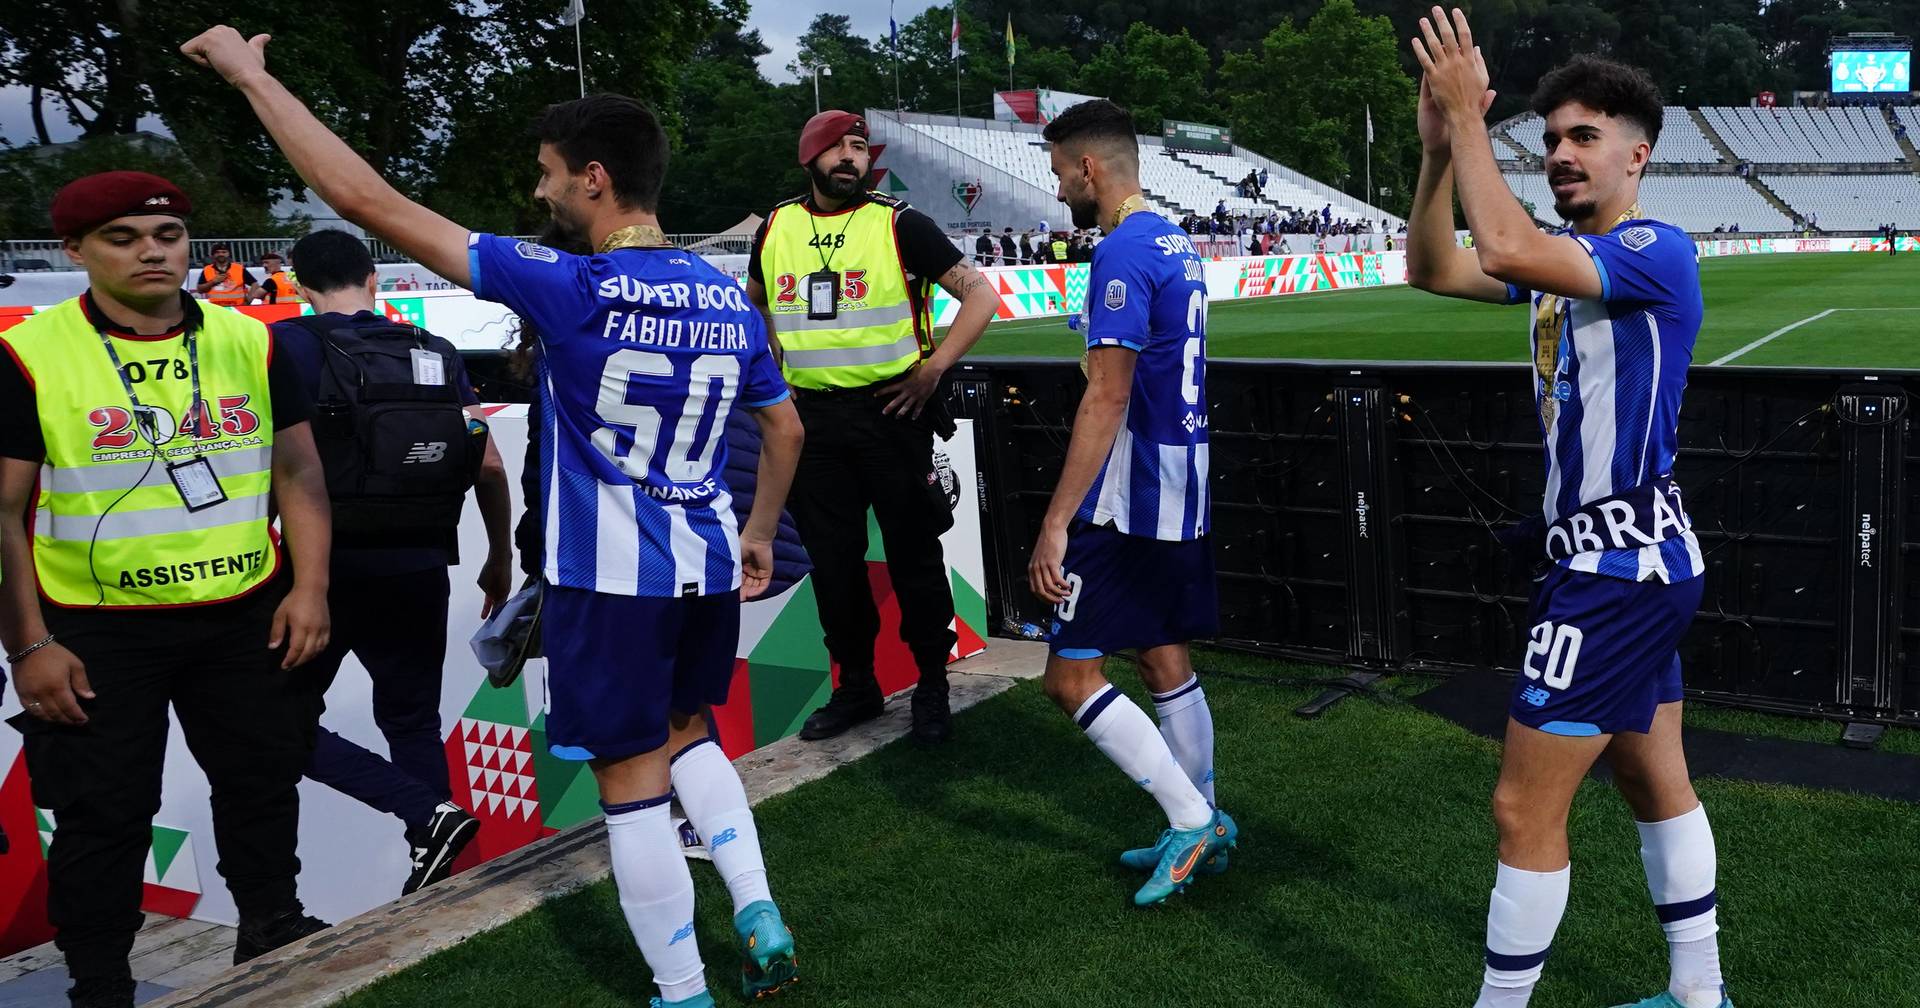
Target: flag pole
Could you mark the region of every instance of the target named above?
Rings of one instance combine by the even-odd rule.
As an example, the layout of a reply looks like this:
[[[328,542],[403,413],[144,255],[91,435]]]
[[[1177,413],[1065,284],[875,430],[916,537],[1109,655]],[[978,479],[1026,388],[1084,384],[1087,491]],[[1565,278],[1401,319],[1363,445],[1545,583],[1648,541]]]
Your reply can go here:
[[[584,59],[581,29],[580,25],[583,18],[576,18],[574,22],[576,41],[576,64],[578,73],[580,97],[584,98],[586,94],[584,75]]]
[[[1371,183],[1371,145],[1373,138],[1373,131],[1370,112],[1370,103],[1366,107],[1366,170],[1365,174],[1366,182],[1366,194],[1362,201],[1363,206],[1372,206],[1371,199],[1375,196]]]

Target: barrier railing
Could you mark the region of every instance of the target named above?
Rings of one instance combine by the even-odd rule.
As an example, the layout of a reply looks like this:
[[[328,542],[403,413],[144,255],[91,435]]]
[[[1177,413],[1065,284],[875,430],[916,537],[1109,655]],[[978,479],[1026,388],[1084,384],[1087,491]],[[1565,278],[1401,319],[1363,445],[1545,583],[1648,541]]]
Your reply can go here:
[[[1516,669],[1524,653],[1531,560],[1498,546],[1492,531],[1539,509],[1544,457],[1524,366],[1219,360],[1208,365],[1215,546],[1223,638],[1309,660],[1373,669]],[[1920,524],[1905,521],[1920,505],[1903,488],[1920,455],[1908,441],[1907,407],[1920,372],[1695,368],[1682,413],[1677,471],[1706,564],[1706,593],[1681,653],[1691,694],[1743,707],[1858,721],[1920,724],[1920,597],[1909,592]],[[975,419],[981,461],[991,625],[1046,624],[1046,609],[1025,588],[1028,555],[1059,469],[1084,380],[1073,361],[997,360],[964,365],[955,372],[955,412]]]

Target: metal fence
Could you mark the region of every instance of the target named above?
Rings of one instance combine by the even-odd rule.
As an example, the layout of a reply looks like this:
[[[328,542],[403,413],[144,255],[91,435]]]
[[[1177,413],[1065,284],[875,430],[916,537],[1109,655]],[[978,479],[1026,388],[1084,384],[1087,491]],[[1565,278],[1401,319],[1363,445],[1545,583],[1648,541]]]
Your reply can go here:
[[[1214,361],[1207,370],[1221,637],[1300,658],[1377,670],[1494,668],[1513,672],[1525,653],[1530,559],[1506,552],[1492,532],[1537,509],[1544,480],[1541,439],[1525,366]],[[1745,707],[1856,721],[1920,724],[1920,580],[1909,577],[1920,550],[1920,500],[1902,491],[1920,459],[1908,437],[1907,403],[1920,384],[1920,372],[1878,373],[1718,367],[1694,369],[1680,423],[1682,448],[1676,469],[1706,562],[1706,593],[1681,653],[1691,694]],[[992,625],[1046,624],[1046,609],[1026,589],[1027,557],[1060,468],[1083,381],[1073,361],[1020,361],[968,363],[955,371],[955,412],[976,419]]]

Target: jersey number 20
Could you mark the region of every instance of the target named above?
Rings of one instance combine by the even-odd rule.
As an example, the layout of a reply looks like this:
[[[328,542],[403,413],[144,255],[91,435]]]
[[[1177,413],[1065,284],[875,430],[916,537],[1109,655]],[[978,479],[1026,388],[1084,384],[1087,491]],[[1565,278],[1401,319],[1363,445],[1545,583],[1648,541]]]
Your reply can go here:
[[[665,354],[634,349],[622,349],[609,356],[601,376],[597,412],[603,422],[632,428],[632,439],[625,454],[617,451],[618,433],[612,426],[596,429],[591,439],[596,448],[629,476],[644,480],[654,458],[666,447],[660,469],[668,480],[678,483],[699,483],[711,474],[716,454],[713,448],[723,434],[725,414],[739,383],[740,361],[729,355],[702,355],[692,361],[684,402],[670,445],[661,445],[662,413],[653,406],[629,402],[629,387],[634,376],[674,377],[674,361]],[[707,435],[697,445],[694,441],[704,425]],[[715,380],[721,385],[716,397]]]

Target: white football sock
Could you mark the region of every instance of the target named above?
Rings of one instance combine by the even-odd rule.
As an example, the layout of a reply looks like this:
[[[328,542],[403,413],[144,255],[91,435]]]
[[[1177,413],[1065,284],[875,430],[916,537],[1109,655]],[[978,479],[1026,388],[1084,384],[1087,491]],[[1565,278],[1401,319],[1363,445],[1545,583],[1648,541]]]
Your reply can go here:
[[[693,744],[675,756],[671,764],[671,782],[689,820],[706,843],[715,866],[728,887],[736,914],[755,901],[771,900],[769,884],[755,822],[740,777],[717,743],[709,739]]]
[[[1209,804],[1215,804],[1213,752],[1214,748],[1214,729],[1209,707],[1196,675],[1169,692],[1153,696],[1160,733],[1178,762]]]
[[[1714,837],[1703,806],[1696,806],[1691,812],[1659,823],[1636,822],[1641,839],[1641,854],[1652,899],[1670,947],[1670,994],[1686,1008],[1717,1008],[1724,996],[1717,943],[1716,852]]]
[[[1172,827],[1183,830],[1198,829],[1211,821],[1212,810],[1175,758],[1151,719],[1115,687],[1109,683],[1086,701],[1073,717],[1101,752],[1152,795],[1164,810]]]
[[[1566,907],[1570,885],[1570,867],[1547,873],[1519,870],[1502,863],[1498,865],[1496,885],[1492,893],[1488,918],[1486,964],[1481,992],[1474,1008],[1525,1008],[1540,977],[1556,931]]]
[[[623,913],[665,1001],[682,1001],[707,990],[693,923],[694,895],[690,872],[671,821],[668,795],[652,800],[605,806],[611,864]]]

